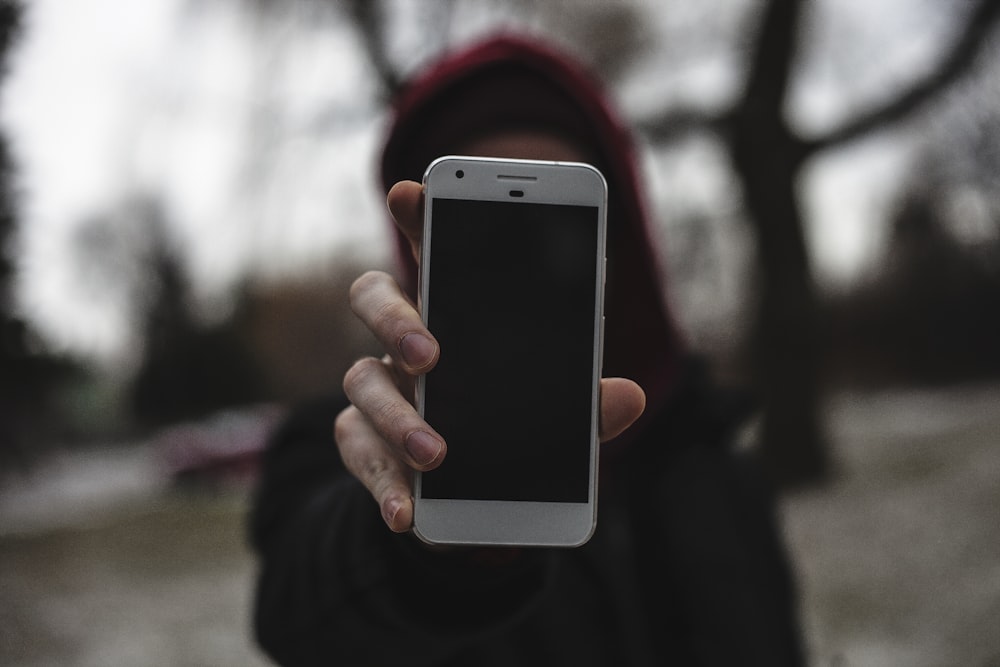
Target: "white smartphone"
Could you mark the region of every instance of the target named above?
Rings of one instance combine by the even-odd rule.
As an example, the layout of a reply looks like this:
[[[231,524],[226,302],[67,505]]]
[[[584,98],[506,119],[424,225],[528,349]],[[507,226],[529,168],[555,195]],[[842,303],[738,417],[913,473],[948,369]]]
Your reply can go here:
[[[601,172],[587,164],[451,156],[435,160],[424,173],[425,203],[419,297],[422,319],[441,345],[438,365],[417,382],[417,406],[424,419],[445,438],[449,451],[439,468],[416,476],[414,531],[424,541],[435,544],[577,546],[587,542],[596,527],[599,393],[602,357],[607,186]]]

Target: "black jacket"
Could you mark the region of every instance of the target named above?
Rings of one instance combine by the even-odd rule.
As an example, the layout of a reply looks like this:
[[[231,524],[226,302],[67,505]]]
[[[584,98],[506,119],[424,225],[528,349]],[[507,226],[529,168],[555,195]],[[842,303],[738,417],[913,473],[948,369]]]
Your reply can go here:
[[[590,543],[578,549],[456,549],[433,552],[411,536],[388,532],[369,493],[343,469],[331,433],[334,417],[346,403],[336,398],[314,404],[293,416],[278,432],[266,456],[252,521],[252,539],[262,564],[255,613],[256,634],[263,649],[282,665],[473,666],[587,665],[781,666],[802,664],[790,574],[772,516],[772,505],[749,460],[728,446],[734,424],[732,403],[704,384],[701,373],[688,371],[670,408],[653,417],[626,451],[604,457],[601,465],[598,527]]]

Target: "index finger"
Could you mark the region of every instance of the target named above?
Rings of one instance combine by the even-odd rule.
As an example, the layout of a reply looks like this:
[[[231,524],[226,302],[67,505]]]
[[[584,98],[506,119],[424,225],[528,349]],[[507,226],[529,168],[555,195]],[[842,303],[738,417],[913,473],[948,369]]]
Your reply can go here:
[[[409,241],[413,257],[419,261],[420,248],[423,226],[423,188],[421,184],[414,181],[400,181],[393,185],[387,195],[387,206],[399,229]]]

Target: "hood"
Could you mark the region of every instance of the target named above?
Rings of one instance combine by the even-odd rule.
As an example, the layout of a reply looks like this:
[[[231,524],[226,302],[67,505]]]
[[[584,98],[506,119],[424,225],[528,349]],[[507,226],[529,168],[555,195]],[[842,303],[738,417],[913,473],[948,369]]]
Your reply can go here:
[[[405,84],[394,105],[395,115],[384,147],[381,174],[385,190],[401,179],[420,181],[428,164],[439,156],[456,153],[467,140],[492,130],[516,127],[550,130],[584,147],[608,182],[608,272],[606,285],[604,375],[633,378],[647,393],[647,416],[668,398],[678,378],[681,343],[666,304],[663,275],[658,264],[631,136],[611,107],[599,84],[572,59],[542,44],[519,37],[497,36],[449,54]],[[399,235],[397,256],[400,263],[400,283],[412,297],[416,291],[416,267],[405,240]]]

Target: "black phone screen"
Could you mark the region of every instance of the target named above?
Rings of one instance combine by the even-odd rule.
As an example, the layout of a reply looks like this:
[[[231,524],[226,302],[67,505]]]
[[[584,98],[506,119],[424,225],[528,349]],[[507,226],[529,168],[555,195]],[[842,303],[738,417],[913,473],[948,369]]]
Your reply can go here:
[[[599,216],[598,207],[433,198],[431,205],[432,227],[425,302],[428,328],[441,344],[439,364],[425,377],[424,417],[448,442],[448,454],[439,469],[422,474],[422,494],[424,498],[556,502],[588,502],[590,479],[593,393],[598,289]]]

